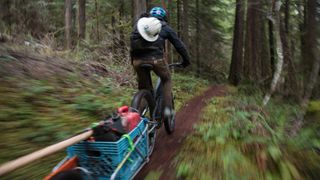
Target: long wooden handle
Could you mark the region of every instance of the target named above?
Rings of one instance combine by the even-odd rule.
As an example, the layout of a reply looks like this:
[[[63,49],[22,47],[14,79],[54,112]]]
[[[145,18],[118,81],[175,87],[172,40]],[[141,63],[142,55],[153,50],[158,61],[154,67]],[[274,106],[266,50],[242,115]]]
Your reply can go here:
[[[0,168],[0,176],[1,176],[10,172],[16,169],[32,162],[39,159],[52,154],[56,152],[64,149],[69,146],[86,139],[90,137],[93,133],[93,132],[94,131],[90,130],[85,132],[71,138],[58,143],[47,147],[32,153],[19,158],[15,160],[10,161],[1,165]]]

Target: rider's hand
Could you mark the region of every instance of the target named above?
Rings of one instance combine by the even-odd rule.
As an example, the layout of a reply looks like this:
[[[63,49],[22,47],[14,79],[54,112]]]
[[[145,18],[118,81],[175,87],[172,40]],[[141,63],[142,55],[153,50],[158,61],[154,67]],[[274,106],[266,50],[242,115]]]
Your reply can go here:
[[[183,61],[181,64],[184,68],[188,66],[189,64],[190,66],[190,62],[188,61]]]

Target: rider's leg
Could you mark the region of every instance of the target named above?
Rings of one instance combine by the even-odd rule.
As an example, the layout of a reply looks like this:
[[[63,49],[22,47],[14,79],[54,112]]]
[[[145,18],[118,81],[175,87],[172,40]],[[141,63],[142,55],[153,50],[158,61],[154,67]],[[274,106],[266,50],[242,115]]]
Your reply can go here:
[[[143,89],[147,89],[153,92],[151,76],[150,75],[150,71],[144,69],[139,66],[144,63],[145,63],[145,61],[139,60],[133,60],[133,65],[134,69],[137,73],[138,84],[138,88],[139,90]]]
[[[163,106],[164,104],[163,111],[164,109],[164,114],[168,116],[171,116],[173,112],[172,111],[172,84],[170,71],[167,64],[164,60],[160,60],[158,61],[154,61],[154,72],[160,77],[163,91],[164,101]]]

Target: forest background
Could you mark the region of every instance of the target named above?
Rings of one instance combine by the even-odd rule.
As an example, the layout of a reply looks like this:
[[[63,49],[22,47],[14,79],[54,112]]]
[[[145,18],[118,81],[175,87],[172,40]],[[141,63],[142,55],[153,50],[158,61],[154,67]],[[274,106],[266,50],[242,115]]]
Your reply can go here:
[[[259,151],[266,149],[275,164],[286,164],[277,166],[283,174],[286,168],[294,178],[300,177],[299,173],[311,178],[316,176],[320,166],[316,161],[320,147],[319,134],[320,83],[319,82],[320,4],[319,0],[185,0],[76,0],[1,0],[0,5],[1,76],[0,121],[5,141],[1,143],[1,163],[62,139],[96,119],[100,118],[111,112],[114,107],[127,103],[135,90],[136,82],[130,65],[129,48],[129,39],[133,24],[141,12],[147,11],[156,6],[163,6],[168,12],[168,21],[185,43],[190,52],[192,64],[190,68],[177,73],[177,81],[175,91],[179,94],[195,92],[211,83],[228,83],[234,86],[244,97],[253,98],[254,102],[238,105],[245,113],[234,116],[250,120],[250,125],[258,126],[256,113],[260,114],[266,122],[259,131],[264,136],[273,138],[271,147],[269,142],[257,144],[259,152],[255,161],[263,161],[265,155]],[[183,154],[177,171],[179,176],[192,177],[191,165],[183,161]],[[308,158],[301,154],[301,160],[283,161],[278,160],[279,151],[288,155],[287,159],[303,152],[313,154]],[[170,62],[180,60],[174,49],[168,44],[167,56]],[[45,160],[49,168],[40,168],[40,172],[30,176],[37,177],[46,173],[54,160]],[[300,142],[287,150],[280,145],[289,140]],[[10,177],[20,177],[31,169],[26,168]],[[280,103],[283,111],[277,113],[277,118],[271,115]],[[305,161],[305,157],[309,163],[304,168],[296,164]],[[74,127],[66,127],[69,122],[77,123]],[[241,129],[242,125],[238,127],[228,127],[226,131],[237,128]],[[265,171],[263,163],[258,166],[261,171]],[[182,104],[188,98],[176,100]]]

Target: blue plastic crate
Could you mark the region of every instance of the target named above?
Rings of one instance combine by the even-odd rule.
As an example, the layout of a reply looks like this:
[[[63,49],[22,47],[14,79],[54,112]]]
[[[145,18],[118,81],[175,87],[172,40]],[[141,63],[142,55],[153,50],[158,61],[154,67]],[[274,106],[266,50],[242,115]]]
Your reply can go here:
[[[110,177],[115,170],[117,166],[124,158],[129,151],[129,142],[127,138],[122,137],[121,139],[116,142],[91,142],[83,141],[67,148],[67,153],[69,157],[78,156],[79,160],[79,166],[84,168],[93,173],[92,176],[98,179],[110,179]],[[143,135],[142,133],[146,127],[147,119],[142,119],[138,126],[129,133],[130,138],[135,142],[140,135],[142,138],[130,156],[130,157],[121,169],[117,175],[116,179],[130,179],[144,162],[147,157],[149,149],[147,131]]]

